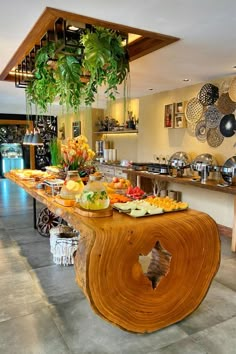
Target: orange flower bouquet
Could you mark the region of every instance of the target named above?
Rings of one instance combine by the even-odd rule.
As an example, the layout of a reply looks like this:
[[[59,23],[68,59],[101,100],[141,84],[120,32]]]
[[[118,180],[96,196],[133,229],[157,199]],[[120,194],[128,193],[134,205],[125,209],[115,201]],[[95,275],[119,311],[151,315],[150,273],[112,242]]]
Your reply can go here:
[[[67,140],[67,144],[61,144],[61,149],[62,165],[65,170],[80,170],[93,165],[93,161],[95,154],[95,153],[89,146],[88,141],[86,137],[82,135],[77,136],[79,137],[72,138],[68,138]]]

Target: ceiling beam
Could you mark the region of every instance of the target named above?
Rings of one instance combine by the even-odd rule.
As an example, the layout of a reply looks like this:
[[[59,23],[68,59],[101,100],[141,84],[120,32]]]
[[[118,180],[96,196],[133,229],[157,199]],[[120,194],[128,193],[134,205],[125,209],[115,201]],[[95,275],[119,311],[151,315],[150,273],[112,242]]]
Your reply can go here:
[[[53,30],[55,21],[59,18],[64,18],[64,19],[107,28],[123,32],[127,34],[130,33],[140,35],[141,37],[132,42],[128,46],[130,61],[135,60],[143,56],[179,40],[179,38],[148,31],[124,25],[97,19],[49,7],[47,6],[31,30],[16,51],[0,75],[0,81],[14,81],[14,76],[8,74],[11,70],[22,62],[22,61],[29,53],[33,49],[35,45],[39,45],[42,38],[48,30]]]

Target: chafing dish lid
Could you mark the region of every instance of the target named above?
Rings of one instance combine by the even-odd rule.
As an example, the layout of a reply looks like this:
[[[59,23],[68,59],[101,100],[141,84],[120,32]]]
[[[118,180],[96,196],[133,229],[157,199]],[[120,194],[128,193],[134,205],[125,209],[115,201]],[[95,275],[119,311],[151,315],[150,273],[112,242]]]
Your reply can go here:
[[[236,168],[236,156],[233,156],[231,157],[227,160],[225,162],[223,166],[222,167],[221,171],[225,173],[229,173],[231,174],[234,170],[234,174],[235,174]]]
[[[216,159],[210,154],[204,153],[206,154],[201,154],[199,155],[192,161],[192,165],[201,165],[212,166],[216,166],[217,164]]]
[[[179,167],[186,167],[190,165],[190,160],[188,156],[185,152],[181,151],[174,153],[169,159],[169,164],[170,166]]]

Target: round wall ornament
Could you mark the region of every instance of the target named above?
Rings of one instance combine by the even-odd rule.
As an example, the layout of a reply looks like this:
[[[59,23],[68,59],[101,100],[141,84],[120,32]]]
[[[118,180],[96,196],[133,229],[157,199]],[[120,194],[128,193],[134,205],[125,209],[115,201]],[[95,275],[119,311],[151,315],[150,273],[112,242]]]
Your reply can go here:
[[[206,83],[201,89],[199,93],[199,100],[202,104],[204,106],[212,105],[216,102],[219,97],[219,91],[218,87],[212,84],[208,83]]]
[[[200,102],[196,96],[188,101],[186,105],[185,114],[187,121],[191,123],[195,123],[200,120],[203,114],[203,110],[204,108],[202,104]]]
[[[204,113],[205,118],[206,122],[206,126],[209,128],[214,128],[219,126],[220,121],[222,117],[222,115],[219,111],[217,107],[214,105],[210,105]]]

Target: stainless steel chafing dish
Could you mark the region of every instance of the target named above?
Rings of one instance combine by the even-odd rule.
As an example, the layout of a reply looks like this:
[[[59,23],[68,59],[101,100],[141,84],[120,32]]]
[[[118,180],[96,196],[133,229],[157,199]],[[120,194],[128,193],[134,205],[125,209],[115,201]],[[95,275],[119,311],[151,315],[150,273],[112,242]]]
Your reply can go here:
[[[176,174],[179,177],[183,176],[184,172],[185,169],[190,167],[190,160],[188,156],[185,152],[180,151],[175,153],[169,158],[168,163],[169,169],[169,173],[172,175]]]
[[[221,171],[220,169],[223,179],[228,183],[234,185],[236,185],[236,156],[233,156],[227,160],[221,168]]]
[[[192,162],[191,165],[192,170],[197,171],[199,175],[201,178],[201,182],[204,183],[206,182],[210,172],[218,171],[219,167],[217,166],[217,162],[215,158],[210,154],[205,153],[205,154],[198,155]]]

